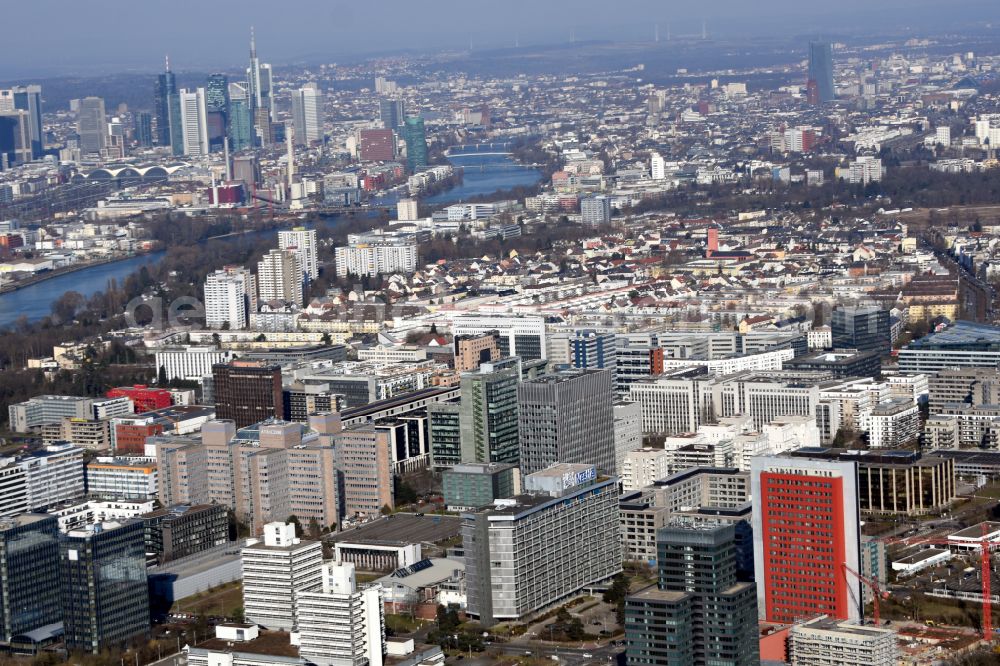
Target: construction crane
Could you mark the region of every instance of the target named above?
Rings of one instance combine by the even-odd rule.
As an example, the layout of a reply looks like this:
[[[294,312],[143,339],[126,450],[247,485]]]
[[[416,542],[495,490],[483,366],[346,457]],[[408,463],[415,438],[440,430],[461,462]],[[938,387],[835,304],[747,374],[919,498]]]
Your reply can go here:
[[[978,545],[980,553],[981,576],[982,614],[982,633],[984,641],[993,642],[993,629],[991,601],[992,597],[991,582],[991,550],[1000,545],[1000,541],[990,540],[990,524],[983,522],[982,527],[983,534],[979,540],[957,541],[944,537],[901,537],[891,538],[880,540],[887,545],[903,545],[908,546],[931,545],[941,545],[952,547],[959,545],[968,547]],[[875,610],[876,614],[876,622],[878,617],[878,607],[876,602]],[[860,578],[857,573],[853,574]]]
[[[855,571],[844,563],[842,566],[846,572],[852,575],[873,591],[874,622],[875,626],[881,626],[880,615],[880,601],[889,597],[888,592],[882,590],[877,578],[869,578]]]

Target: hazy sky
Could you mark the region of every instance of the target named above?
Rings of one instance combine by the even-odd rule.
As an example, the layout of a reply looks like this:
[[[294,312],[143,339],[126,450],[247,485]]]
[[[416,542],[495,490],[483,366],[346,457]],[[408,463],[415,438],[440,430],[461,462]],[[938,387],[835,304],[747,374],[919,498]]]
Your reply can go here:
[[[709,32],[730,38],[744,31],[754,34],[802,34],[836,31],[945,27],[980,24],[1000,18],[1000,2],[993,0],[672,0],[240,0],[2,0],[0,15],[6,28],[0,44],[0,78],[158,69],[168,51],[176,69],[204,70],[229,67],[245,62],[250,24],[256,26],[260,59],[279,64],[303,58],[333,61],[354,55],[409,49],[464,48],[471,42],[477,49],[510,46],[517,34],[522,45],[567,41],[574,30],[578,39],[634,40],[651,38],[653,24],[669,25],[674,34],[699,32],[703,18],[708,21]]]

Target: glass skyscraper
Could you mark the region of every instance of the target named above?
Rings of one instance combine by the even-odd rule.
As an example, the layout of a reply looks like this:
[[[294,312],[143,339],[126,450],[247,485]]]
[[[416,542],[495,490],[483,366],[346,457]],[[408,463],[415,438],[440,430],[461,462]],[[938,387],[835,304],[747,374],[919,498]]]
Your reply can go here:
[[[737,580],[737,551],[734,525],[702,523],[678,524],[667,525],[657,532],[658,584],[627,597],[625,612],[626,664],[630,666],[651,665],[725,664],[729,666],[752,666],[760,663],[759,653],[756,593],[754,584]]]
[[[407,166],[409,171],[413,173],[427,167],[427,144],[423,117],[417,116],[410,116],[405,119],[404,130],[404,136],[407,152]]]
[[[61,546],[62,570],[62,598],[65,641],[68,650],[97,653],[105,647],[118,646],[149,631],[150,617],[145,555],[144,523],[138,520],[125,523],[103,523],[67,533],[63,538]]]
[[[166,146],[171,145],[170,118],[170,98],[176,91],[175,75],[170,71],[168,61],[166,71],[158,76],[154,102],[154,110],[156,121],[155,141],[157,145]]]
[[[404,102],[400,99],[380,98],[379,103],[379,113],[380,119],[384,128],[396,130],[402,126],[405,116]]]
[[[819,102],[827,102],[835,99],[832,49],[829,42],[811,42],[809,46],[809,55],[808,76],[810,81],[815,83]]]
[[[147,111],[140,111],[135,116],[135,137],[140,146],[144,147],[148,147],[152,146],[154,141],[153,130],[153,115]]]
[[[254,146],[254,135],[251,110],[246,84],[231,83],[229,87],[229,108],[227,128],[231,152],[238,152]]]
[[[31,152],[34,159],[41,157],[44,147],[44,141],[42,123],[42,109],[41,86],[37,85],[30,85],[26,86],[13,88],[14,109],[28,111],[28,125],[30,132]]]
[[[0,627],[3,633],[0,640],[10,642],[14,638],[62,620],[62,611],[60,603],[59,533],[57,519],[46,514],[23,513],[15,517],[0,519]]]

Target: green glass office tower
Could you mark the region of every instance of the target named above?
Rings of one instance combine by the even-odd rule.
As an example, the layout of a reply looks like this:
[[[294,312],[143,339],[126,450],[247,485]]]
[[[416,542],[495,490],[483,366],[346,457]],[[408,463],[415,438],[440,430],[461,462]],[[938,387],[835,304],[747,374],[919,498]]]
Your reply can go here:
[[[229,95],[228,134],[231,152],[238,152],[254,146],[254,134],[249,97],[245,84],[232,83],[229,87]]]
[[[403,129],[407,152],[407,166],[409,171],[413,173],[427,167],[427,144],[423,117],[418,116],[406,117]]]
[[[180,97],[179,93],[175,91],[168,98],[170,136],[170,143],[173,155],[178,156],[184,155],[184,141]]]
[[[657,532],[658,584],[627,597],[625,610],[626,662],[627,666],[754,666],[759,663],[756,590],[753,583],[737,581],[737,555],[735,528],[731,525],[700,523],[674,523]]]
[[[62,611],[60,603],[59,533],[57,519],[46,514],[24,513],[14,517],[0,519],[0,627],[3,633],[0,640],[9,643],[14,638],[62,620]]]
[[[146,633],[151,628],[145,556],[144,525],[141,520],[124,523],[104,523],[69,532],[63,538],[61,546],[63,618],[67,650],[95,653],[106,647],[117,646]]]
[[[506,368],[495,364],[483,364],[478,373],[463,374],[461,380],[460,428],[461,432],[461,462],[504,463],[518,464],[520,460],[519,454],[518,401],[519,370],[516,363]]]

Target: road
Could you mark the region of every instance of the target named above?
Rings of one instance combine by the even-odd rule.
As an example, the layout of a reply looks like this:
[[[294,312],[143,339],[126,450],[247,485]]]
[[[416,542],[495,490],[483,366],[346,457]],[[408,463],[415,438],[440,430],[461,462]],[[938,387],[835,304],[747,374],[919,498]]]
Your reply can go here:
[[[560,663],[577,665],[592,664],[624,663],[624,648],[615,648],[611,645],[598,647],[585,647],[581,648],[538,642],[528,645],[516,645],[506,644],[500,647],[500,651],[509,655],[531,655],[544,658],[558,657]]]

